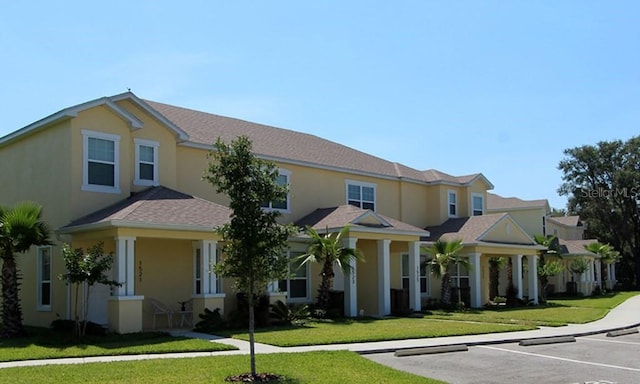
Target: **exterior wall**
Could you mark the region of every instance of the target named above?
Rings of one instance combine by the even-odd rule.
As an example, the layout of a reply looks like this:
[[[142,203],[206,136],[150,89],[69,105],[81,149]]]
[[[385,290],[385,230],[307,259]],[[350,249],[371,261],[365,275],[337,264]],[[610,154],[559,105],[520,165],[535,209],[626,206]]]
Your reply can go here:
[[[365,262],[358,262],[357,267],[357,299],[358,311],[364,311],[365,315],[378,315],[378,290],[377,286],[378,282],[377,259],[377,245],[376,241],[358,239],[357,246],[365,256]]]
[[[429,216],[430,210],[436,211],[438,206],[437,201],[431,201],[428,191],[428,187],[409,182],[398,182],[399,196],[399,202],[400,216],[396,219],[408,223],[420,228],[423,228],[429,225]]]
[[[550,220],[547,220],[547,233],[551,235],[556,235],[558,238],[568,240],[580,240],[584,239],[584,227],[572,227],[568,226],[560,225]]]
[[[527,232],[530,236],[539,235],[543,235],[543,218],[545,214],[544,209],[523,209],[521,210],[509,210],[507,211],[514,221]],[[548,230],[548,222],[547,225],[547,233],[549,233]]]

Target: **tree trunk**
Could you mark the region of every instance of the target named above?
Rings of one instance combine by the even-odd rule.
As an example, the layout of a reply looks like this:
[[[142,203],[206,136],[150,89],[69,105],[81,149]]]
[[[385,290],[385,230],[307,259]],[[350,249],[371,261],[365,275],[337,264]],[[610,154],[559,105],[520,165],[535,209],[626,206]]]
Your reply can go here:
[[[319,309],[327,310],[330,299],[330,295],[329,292],[331,288],[331,283],[334,276],[333,264],[330,259],[325,260],[321,274],[321,278],[322,277],[320,286],[318,290],[318,296],[317,305]]]
[[[499,280],[500,270],[498,266],[494,264],[490,264],[489,276],[490,282],[490,291],[489,296],[490,300],[492,300],[499,295]]]
[[[254,312],[254,306],[253,293],[251,293],[249,300],[249,328],[250,350],[250,367],[252,376],[256,377],[255,345],[254,332],[255,327]]]
[[[1,336],[4,338],[10,338],[24,336],[26,333],[22,324],[22,312],[19,297],[19,280],[17,267],[13,253],[9,250],[5,248],[2,260],[2,320],[3,328]]]
[[[442,276],[441,289],[441,301],[444,306],[450,306],[451,304],[451,290],[450,277],[449,273],[447,273]]]

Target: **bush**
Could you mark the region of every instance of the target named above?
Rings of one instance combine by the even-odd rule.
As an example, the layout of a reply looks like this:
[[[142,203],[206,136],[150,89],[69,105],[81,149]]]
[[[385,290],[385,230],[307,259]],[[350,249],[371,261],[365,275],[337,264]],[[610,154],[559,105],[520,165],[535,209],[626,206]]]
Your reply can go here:
[[[206,333],[210,333],[225,329],[229,326],[220,313],[220,308],[216,308],[216,309],[212,311],[205,307],[203,314],[199,314],[198,316],[201,320],[195,324],[194,331],[199,332]]]
[[[271,310],[270,315],[273,325],[302,325],[311,315],[308,305],[288,305],[279,300],[270,305]]]

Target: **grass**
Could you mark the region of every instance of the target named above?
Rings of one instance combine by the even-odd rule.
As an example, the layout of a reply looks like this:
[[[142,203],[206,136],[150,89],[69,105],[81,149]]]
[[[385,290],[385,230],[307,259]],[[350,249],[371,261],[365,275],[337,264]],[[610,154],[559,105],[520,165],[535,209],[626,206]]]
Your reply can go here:
[[[173,359],[169,362],[163,359],[123,362],[72,365],[8,368],[0,370],[0,381],[14,384],[31,383],[61,383],[70,384],[91,382],[108,383],[131,383],[135,384],[148,383],[222,383],[227,376],[249,371],[249,356],[218,356],[202,358]],[[395,370],[368,360],[351,351],[328,352],[291,353],[257,355],[257,371],[275,373],[285,377],[282,383],[294,384],[315,383],[337,384],[348,383],[437,384],[442,382]]]
[[[336,321],[309,321],[303,326],[295,326],[284,328],[266,328],[256,330],[255,338],[257,342],[284,347],[295,346],[379,341],[418,338],[426,338],[514,331],[535,329],[539,326],[563,326],[569,323],[586,323],[602,318],[610,309],[640,292],[622,292],[608,295],[583,298],[558,298],[551,300],[544,306],[508,308],[496,308],[461,311],[435,311],[421,319],[407,318],[375,319],[351,319]],[[219,334],[248,341],[248,334],[245,330],[223,332]]]
[[[79,341],[69,335],[53,332],[47,329],[29,328],[30,336],[21,338],[0,340],[0,361],[9,361],[43,359],[70,357],[79,357],[113,355],[154,354],[173,352],[187,352],[210,351],[233,350],[238,348],[222,344],[199,339],[192,339],[180,337],[173,337],[165,333],[154,333],[156,332],[123,335],[87,336]]]

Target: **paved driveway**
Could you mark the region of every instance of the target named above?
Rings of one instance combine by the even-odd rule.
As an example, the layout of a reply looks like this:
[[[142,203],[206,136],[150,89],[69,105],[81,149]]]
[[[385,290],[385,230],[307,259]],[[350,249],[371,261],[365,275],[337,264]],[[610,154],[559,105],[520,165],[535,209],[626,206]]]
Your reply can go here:
[[[608,337],[603,334],[591,336],[580,337],[573,343],[554,344],[531,346],[520,346],[514,343],[509,344],[486,345],[470,347],[468,351],[405,357],[394,357],[393,353],[365,355],[369,359],[397,369],[455,384],[470,384],[489,383],[493,384],[534,383],[585,384],[607,383],[628,384],[640,383],[640,334],[634,334],[616,337]]]

